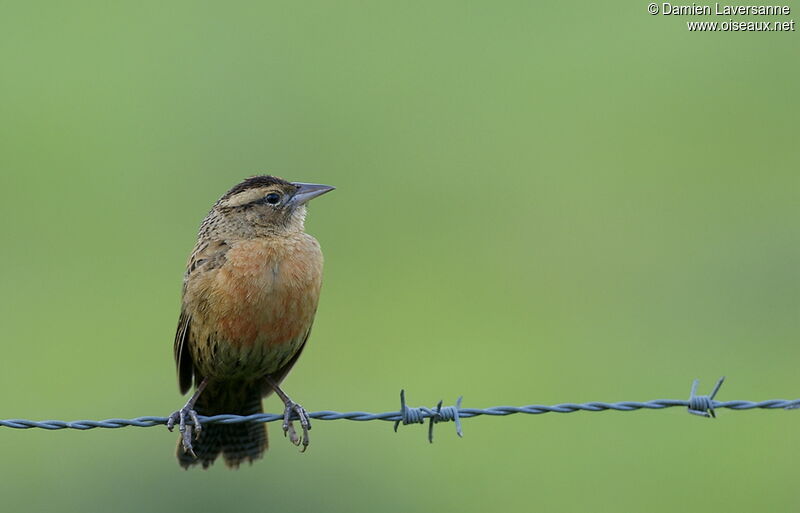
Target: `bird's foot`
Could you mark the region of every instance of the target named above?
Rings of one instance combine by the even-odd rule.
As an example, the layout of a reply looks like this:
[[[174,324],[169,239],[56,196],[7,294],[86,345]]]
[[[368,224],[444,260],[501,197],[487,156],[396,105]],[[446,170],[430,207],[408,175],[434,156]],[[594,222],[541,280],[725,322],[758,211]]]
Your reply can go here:
[[[192,445],[193,432],[195,439],[199,438],[202,428],[202,426],[198,418],[197,412],[188,404],[179,410],[174,412],[169,416],[166,424],[169,431],[172,431],[176,422],[178,423],[181,436],[183,450],[188,453],[197,458]],[[187,417],[192,422],[187,424]]]
[[[309,432],[311,425],[307,412],[302,406],[287,398],[285,405],[284,418],[282,427],[285,434],[294,445],[299,446],[302,444],[301,452],[305,452],[309,444]],[[291,418],[293,413],[296,414],[298,420],[302,428],[302,437],[298,436],[294,428],[293,423]]]

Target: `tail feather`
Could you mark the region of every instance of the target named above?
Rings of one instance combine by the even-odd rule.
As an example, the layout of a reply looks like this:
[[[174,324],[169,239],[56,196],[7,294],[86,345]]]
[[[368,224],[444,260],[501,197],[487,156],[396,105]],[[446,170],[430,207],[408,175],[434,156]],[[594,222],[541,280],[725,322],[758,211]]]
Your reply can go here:
[[[265,423],[239,423],[235,424],[205,424],[198,439],[193,441],[193,447],[197,458],[183,451],[180,440],[178,441],[177,458],[180,465],[186,469],[200,464],[206,470],[221,454],[226,465],[230,468],[238,468],[241,463],[254,461],[263,457],[268,445],[267,431]],[[195,407],[198,414],[207,416],[225,414],[249,415],[262,412],[260,387],[255,387],[241,383],[210,383],[197,400]]]

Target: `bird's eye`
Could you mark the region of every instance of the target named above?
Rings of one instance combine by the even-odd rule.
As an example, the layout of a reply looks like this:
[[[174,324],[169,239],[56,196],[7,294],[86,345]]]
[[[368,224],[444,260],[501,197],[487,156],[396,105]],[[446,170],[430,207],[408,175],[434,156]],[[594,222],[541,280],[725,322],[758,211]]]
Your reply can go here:
[[[281,197],[280,193],[273,192],[266,195],[265,199],[267,203],[274,205],[279,203],[281,198]]]

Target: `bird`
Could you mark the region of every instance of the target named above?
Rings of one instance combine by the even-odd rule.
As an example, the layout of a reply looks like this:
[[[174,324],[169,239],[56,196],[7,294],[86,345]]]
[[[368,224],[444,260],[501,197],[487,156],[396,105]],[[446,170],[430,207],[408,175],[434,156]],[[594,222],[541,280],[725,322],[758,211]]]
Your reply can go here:
[[[231,468],[262,458],[269,445],[265,423],[200,424],[198,415],[236,414],[244,416],[263,412],[262,399],[274,392],[284,403],[283,434],[304,451],[309,445],[310,420],[305,409],[289,398],[279,385],[297,361],[308,340],[318,305],[322,280],[323,256],[318,241],[304,229],[308,201],[335,189],[328,185],[292,182],[270,175],[258,175],[247,178],[230,189],[216,202],[202,223],[183,278],[181,309],[174,342],[174,352],[180,393],[185,394],[195,385],[195,390],[185,405],[168,417],[167,426],[171,432],[177,423],[180,433],[177,451],[178,463],[185,469],[199,465],[206,469],[221,455],[226,465]],[[292,420],[298,420],[303,434],[298,436]]]

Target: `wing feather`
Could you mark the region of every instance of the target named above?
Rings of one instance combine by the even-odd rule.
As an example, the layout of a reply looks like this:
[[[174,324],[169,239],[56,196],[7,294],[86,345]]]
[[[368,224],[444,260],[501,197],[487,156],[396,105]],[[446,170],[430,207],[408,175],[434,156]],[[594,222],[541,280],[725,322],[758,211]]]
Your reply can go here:
[[[185,394],[191,387],[195,371],[190,348],[193,343],[191,336],[192,313],[187,311],[184,296],[174,343],[174,354],[177,370],[180,393]],[[211,271],[224,265],[229,247],[224,241],[214,241],[200,240],[190,256],[184,278],[183,293],[185,297],[187,282],[199,274]]]
[[[193,375],[193,364],[189,348],[189,338],[191,323],[191,316],[184,311],[180,314],[174,346],[174,352],[178,375],[179,387],[182,394],[185,394],[191,387]]]

